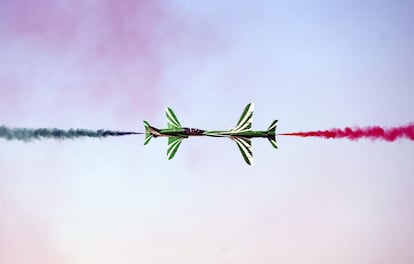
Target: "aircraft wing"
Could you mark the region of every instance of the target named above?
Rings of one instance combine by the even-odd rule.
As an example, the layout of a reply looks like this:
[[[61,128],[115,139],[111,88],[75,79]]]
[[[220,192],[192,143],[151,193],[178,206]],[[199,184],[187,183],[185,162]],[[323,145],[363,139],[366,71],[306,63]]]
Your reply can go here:
[[[254,104],[253,103],[249,103],[245,108],[236,126],[237,127],[232,128],[231,131],[236,133],[246,131],[251,129],[252,120],[254,108]]]
[[[171,108],[166,108],[166,116],[167,118],[168,128],[173,128],[180,129],[182,127],[176,116],[174,112]]]
[[[168,140],[167,154],[167,158],[170,160],[171,159],[174,157],[181,143],[184,138],[185,137],[169,137]]]
[[[253,157],[252,149],[251,144],[251,139],[243,137],[235,136],[231,136],[230,138],[234,141],[235,141],[245,161],[248,165],[253,165],[254,162]]]

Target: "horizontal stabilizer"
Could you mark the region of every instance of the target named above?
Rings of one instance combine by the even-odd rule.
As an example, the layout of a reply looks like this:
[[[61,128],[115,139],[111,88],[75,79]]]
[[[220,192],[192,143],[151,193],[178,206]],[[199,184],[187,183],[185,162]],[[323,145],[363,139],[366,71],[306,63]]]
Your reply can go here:
[[[150,124],[146,121],[144,121],[145,133],[144,145],[148,144],[152,137],[153,137],[151,133],[150,132]]]
[[[278,148],[276,140],[276,129],[278,120],[274,120],[269,127],[267,131],[268,137],[268,139],[272,146],[277,149]]]
[[[273,147],[277,149],[278,148],[277,143],[275,139],[275,138],[268,137],[268,139],[270,143]]]
[[[267,130],[268,132],[272,131],[275,132],[278,120],[274,120],[270,125]]]

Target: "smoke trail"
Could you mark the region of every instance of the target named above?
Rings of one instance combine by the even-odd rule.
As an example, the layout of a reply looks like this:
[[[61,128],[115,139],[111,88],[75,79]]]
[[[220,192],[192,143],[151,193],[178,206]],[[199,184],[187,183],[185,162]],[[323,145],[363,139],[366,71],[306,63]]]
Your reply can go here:
[[[405,138],[410,140],[414,140],[414,124],[410,124],[408,125],[388,128],[386,129],[378,126],[359,128],[350,128],[340,129],[336,128],[328,130],[303,132],[285,133],[279,135],[289,136],[310,137],[321,137],[330,139],[331,138],[347,138],[351,140],[357,140],[361,138],[367,138],[373,140],[379,139],[391,142],[401,138]]]
[[[75,129],[63,130],[54,128],[50,129],[44,128],[37,129],[23,128],[11,128],[4,126],[0,126],[0,138],[3,138],[7,140],[18,140],[27,142],[34,140],[39,140],[47,138],[59,140],[74,139],[82,137],[88,137],[99,138],[115,136],[121,136],[137,134],[141,134],[143,133],[132,132],[128,132],[105,130],[97,130]]]

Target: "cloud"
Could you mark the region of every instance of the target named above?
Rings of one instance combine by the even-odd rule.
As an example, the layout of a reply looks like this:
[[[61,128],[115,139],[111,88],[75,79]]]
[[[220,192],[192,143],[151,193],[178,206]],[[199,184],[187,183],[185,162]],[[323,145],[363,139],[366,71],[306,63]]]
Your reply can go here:
[[[15,38],[34,45],[39,49],[51,49],[55,51],[64,51],[79,52],[85,58],[92,58],[112,61],[133,60],[138,56],[155,56],[159,47],[158,38],[161,30],[167,31],[177,25],[164,6],[160,1],[150,1],[144,0],[138,1],[128,0],[121,3],[113,0],[93,1],[58,1],[46,0],[40,1],[26,0],[8,1],[2,1],[1,13],[7,34],[11,39]]]
[[[74,100],[78,108],[93,106],[103,109],[113,107],[121,117],[128,111],[152,111],[162,97],[162,81],[164,73],[175,65],[167,58],[181,56],[186,59],[193,54],[199,59],[211,51],[218,36],[210,25],[201,19],[180,12],[178,7],[171,8],[168,2],[157,0],[128,0],[120,2],[113,0],[89,1],[43,0],[39,1],[29,0],[6,0],[0,2],[0,37],[4,40],[0,46],[0,55],[9,58],[2,64],[9,64],[0,73],[0,77],[6,72],[28,83],[24,93],[50,94],[54,103],[49,107],[55,109]],[[17,99],[25,102],[26,97],[16,94]],[[0,94],[9,88],[2,86]]]

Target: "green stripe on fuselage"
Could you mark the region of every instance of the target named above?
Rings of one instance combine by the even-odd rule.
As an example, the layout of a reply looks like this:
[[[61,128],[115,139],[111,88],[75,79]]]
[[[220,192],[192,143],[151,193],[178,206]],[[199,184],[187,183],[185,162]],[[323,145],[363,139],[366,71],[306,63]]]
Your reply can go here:
[[[256,138],[254,137],[263,138],[275,136],[275,132],[273,131],[253,131],[249,130],[247,131],[236,132],[228,131],[206,131],[201,135],[216,137],[228,137],[235,136],[249,138]],[[167,129],[159,129],[159,133],[163,136],[174,137],[178,137],[187,138],[192,135],[185,132],[186,131],[182,128],[171,128]]]
[[[173,128],[169,129],[160,129],[159,132],[161,135],[169,137],[173,137],[188,138],[188,137],[189,136],[184,133],[184,129],[180,128]]]
[[[236,133],[229,131],[206,131],[204,134],[207,136],[220,137],[228,137],[235,136],[248,138],[261,137],[263,138],[264,137],[274,136],[276,134],[272,131],[250,131],[236,132]]]

